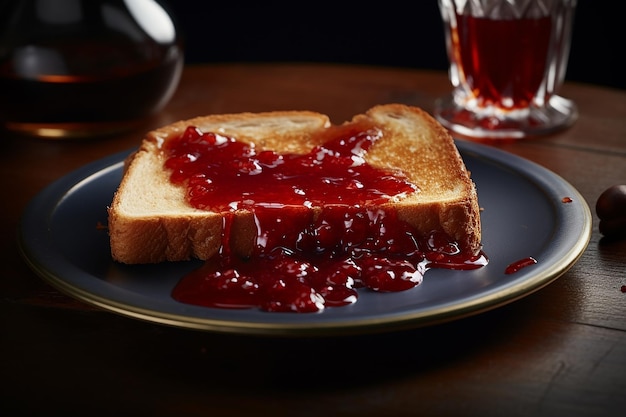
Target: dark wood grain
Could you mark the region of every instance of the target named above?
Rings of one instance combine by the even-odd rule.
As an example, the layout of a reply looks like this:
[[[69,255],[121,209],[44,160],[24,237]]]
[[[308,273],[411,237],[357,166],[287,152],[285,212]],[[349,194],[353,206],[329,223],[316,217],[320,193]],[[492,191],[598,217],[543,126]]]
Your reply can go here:
[[[604,240],[598,232],[595,211],[592,240],[581,258],[566,274],[542,290],[497,310],[438,326],[379,335],[305,339],[287,339],[216,334],[172,328],[126,318],[85,305],[58,292],[35,275],[20,258],[14,238],[20,216],[28,201],[50,182],[91,161],[137,146],[144,131],[181,119],[211,113],[289,109],[311,109],[329,114],[338,123],[378,103],[403,102],[431,110],[434,99],[450,90],[445,73],[387,68],[322,65],[204,65],[187,68],[175,97],[162,112],[130,132],[111,137],[78,141],[49,141],[1,133],[2,225],[0,299],[0,415],[137,415],[172,416],[238,415],[313,416],[427,415],[432,416],[618,416],[626,409],[626,294],[619,289],[626,284],[626,242]],[[626,92],[588,85],[566,83],[562,94],[577,101],[581,117],[572,128],[548,137],[491,145],[534,161],[560,175],[578,189],[592,209],[599,194],[610,185],[626,182]]]

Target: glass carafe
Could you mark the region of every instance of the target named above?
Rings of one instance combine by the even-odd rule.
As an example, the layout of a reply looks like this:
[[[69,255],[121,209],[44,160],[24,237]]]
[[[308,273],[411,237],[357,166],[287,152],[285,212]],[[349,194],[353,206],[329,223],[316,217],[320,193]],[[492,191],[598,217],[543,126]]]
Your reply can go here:
[[[0,122],[5,129],[50,138],[90,137],[119,131],[130,127],[161,109],[170,99],[177,87],[183,66],[183,46],[173,18],[162,5],[153,0],[0,0]]]

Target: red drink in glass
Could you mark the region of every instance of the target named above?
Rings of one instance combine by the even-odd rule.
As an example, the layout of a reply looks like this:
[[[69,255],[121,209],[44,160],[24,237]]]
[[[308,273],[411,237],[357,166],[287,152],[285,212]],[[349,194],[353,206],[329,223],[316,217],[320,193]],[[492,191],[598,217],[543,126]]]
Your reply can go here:
[[[455,45],[461,64],[462,76],[481,106],[491,105],[506,108],[524,108],[530,105],[541,88],[547,68],[547,58],[552,22],[550,16],[537,19],[526,18],[515,20],[497,20],[460,15],[457,18],[457,31],[464,35],[458,37],[458,45]]]
[[[569,52],[571,28],[576,0],[544,0],[526,1],[504,0],[438,0],[444,23],[447,49],[450,62],[450,79],[454,88],[452,94],[437,101],[434,112],[436,118],[454,133],[475,138],[519,138],[551,132],[571,125],[577,119],[577,110],[574,103],[555,94],[563,81]]]

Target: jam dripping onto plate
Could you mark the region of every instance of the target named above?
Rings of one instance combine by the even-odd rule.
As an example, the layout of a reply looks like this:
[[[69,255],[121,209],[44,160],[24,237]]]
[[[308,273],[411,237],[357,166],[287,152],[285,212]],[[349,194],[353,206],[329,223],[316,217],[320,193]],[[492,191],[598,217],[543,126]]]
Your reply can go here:
[[[380,169],[365,163],[364,155],[382,135],[379,130],[362,123],[352,123],[333,128],[323,144],[304,154],[282,154],[265,150],[257,151],[253,145],[210,132],[204,133],[192,126],[179,137],[166,142],[166,168],[171,169],[171,181],[186,186],[188,202],[194,207],[224,213],[224,222],[221,252],[197,270],[184,277],[173,290],[172,297],[184,303],[217,308],[256,308],[270,312],[320,312],[326,307],[337,307],[357,303],[359,287],[380,292],[402,291],[418,286],[429,268],[476,269],[488,263],[486,255],[466,253],[442,231],[433,231],[425,236],[418,233],[407,223],[399,219],[394,211],[380,209],[381,204],[420,190],[400,172]],[[258,236],[251,256],[244,259],[230,253],[230,230],[236,210],[250,210],[253,214]]]
[[[537,263],[536,259],[532,257],[527,257],[516,261],[508,265],[505,269],[505,274],[512,274],[517,272],[526,267],[533,265]]]

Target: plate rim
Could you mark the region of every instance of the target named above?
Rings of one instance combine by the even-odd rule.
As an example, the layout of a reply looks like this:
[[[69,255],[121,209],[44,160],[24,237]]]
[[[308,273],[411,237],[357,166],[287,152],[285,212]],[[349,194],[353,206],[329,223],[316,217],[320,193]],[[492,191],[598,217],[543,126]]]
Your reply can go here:
[[[505,305],[527,296],[550,284],[568,271],[584,253],[590,241],[592,232],[592,217],[590,207],[577,189],[559,175],[532,161],[494,147],[463,140],[455,140],[457,147],[464,160],[468,154],[513,171],[535,184],[544,192],[548,183],[556,183],[569,192],[567,196],[579,202],[581,222],[577,238],[559,261],[551,264],[541,273],[532,275],[526,279],[518,279],[515,284],[492,292],[464,299],[460,302],[450,302],[433,309],[343,320],[308,322],[289,321],[285,322],[271,322],[237,321],[170,313],[111,299],[76,286],[50,268],[50,254],[41,254],[32,246],[43,245],[27,241],[26,222],[36,216],[36,209],[43,205],[51,209],[45,212],[47,225],[56,208],[72,190],[100,175],[120,168],[124,160],[134,149],[119,152],[89,163],[52,182],[31,199],[24,210],[18,226],[18,248],[23,260],[39,276],[54,287],[69,296],[86,303],[120,315],[158,324],[191,329],[227,333],[259,335],[302,336],[329,336],[387,332],[434,325],[476,315]],[[50,228],[46,228],[45,236],[50,237]],[[54,204],[49,203],[51,196]]]

